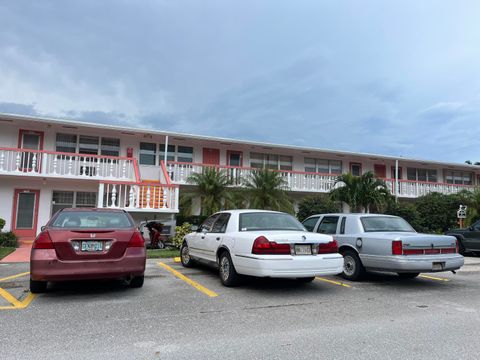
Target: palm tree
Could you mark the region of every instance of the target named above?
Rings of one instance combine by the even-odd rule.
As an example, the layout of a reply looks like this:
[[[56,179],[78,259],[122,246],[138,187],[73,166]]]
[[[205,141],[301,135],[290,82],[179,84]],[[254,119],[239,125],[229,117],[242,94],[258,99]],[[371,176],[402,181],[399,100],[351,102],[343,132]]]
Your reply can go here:
[[[293,206],[285,190],[287,183],[280,173],[266,169],[254,170],[244,183],[246,193],[249,200],[249,207],[256,209],[261,209],[283,211],[293,213]]]
[[[372,205],[373,205],[380,209],[387,201],[390,195],[389,191],[384,181],[375,178],[372,172],[368,172],[360,176],[353,176],[351,173],[339,175],[334,185],[338,185],[330,193],[333,199],[347,203],[350,207],[352,211],[356,211],[369,212]]]
[[[229,189],[230,181],[225,171],[219,169],[214,167],[207,167],[200,173],[193,173],[187,178],[187,182],[196,186],[195,190],[190,195],[190,197],[199,196],[201,200],[202,215],[208,215],[229,207],[232,199],[231,190]]]

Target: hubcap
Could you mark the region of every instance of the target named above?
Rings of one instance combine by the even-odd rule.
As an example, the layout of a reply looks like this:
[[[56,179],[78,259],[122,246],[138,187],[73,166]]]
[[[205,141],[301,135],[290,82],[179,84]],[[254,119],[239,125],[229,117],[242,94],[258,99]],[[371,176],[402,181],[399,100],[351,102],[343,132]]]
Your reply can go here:
[[[182,259],[185,264],[188,264],[190,260],[189,251],[188,247],[186,246],[185,245],[182,249]]]
[[[354,274],[356,265],[355,260],[350,256],[348,255],[344,257],[344,273],[348,276],[350,276]]]
[[[223,280],[226,281],[229,277],[229,261],[227,257],[222,257],[220,264],[220,272]]]

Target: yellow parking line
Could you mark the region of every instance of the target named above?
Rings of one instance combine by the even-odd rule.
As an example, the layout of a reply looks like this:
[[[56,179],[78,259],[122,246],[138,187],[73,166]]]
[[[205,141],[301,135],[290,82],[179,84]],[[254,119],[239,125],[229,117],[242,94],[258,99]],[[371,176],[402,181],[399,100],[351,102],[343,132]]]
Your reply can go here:
[[[0,296],[1,296],[7,301],[12,304],[15,308],[21,307],[22,305],[23,304],[8,292],[2,288],[0,288]]]
[[[180,279],[184,281],[201,292],[205,294],[210,297],[215,297],[219,295],[187,277],[171,267],[162,262],[158,262],[158,265],[162,267],[170,272]]]
[[[181,262],[181,258],[179,257],[174,257],[174,262],[179,263]]]
[[[436,277],[425,275],[419,275],[419,277],[427,279],[441,281],[446,282],[450,281],[449,279]]]
[[[316,277],[316,279],[329,283],[344,287],[351,288],[351,285],[345,284],[346,283],[331,280],[320,277]]]
[[[6,281],[12,279],[16,278],[30,274],[30,272],[25,272],[23,273],[22,273],[15,275],[3,278],[0,278],[0,282]]]

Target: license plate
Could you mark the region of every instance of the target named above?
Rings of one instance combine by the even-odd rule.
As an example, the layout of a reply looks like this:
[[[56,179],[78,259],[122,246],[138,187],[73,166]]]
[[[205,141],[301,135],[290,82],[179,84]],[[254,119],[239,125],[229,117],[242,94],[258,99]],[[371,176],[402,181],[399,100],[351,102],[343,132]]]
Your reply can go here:
[[[432,270],[435,271],[439,271],[443,270],[444,266],[444,263],[434,263],[436,262],[432,263]]]
[[[298,255],[310,255],[312,254],[311,245],[295,245],[295,254]]]
[[[103,243],[100,241],[83,241],[81,245],[81,251],[87,252],[102,251],[103,249]]]

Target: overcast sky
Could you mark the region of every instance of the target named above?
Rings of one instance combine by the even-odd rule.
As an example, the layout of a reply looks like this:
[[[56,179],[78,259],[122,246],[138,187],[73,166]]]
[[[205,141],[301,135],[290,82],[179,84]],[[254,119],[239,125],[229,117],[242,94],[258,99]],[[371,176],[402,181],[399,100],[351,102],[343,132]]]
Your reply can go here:
[[[143,0],[0,0],[0,112],[47,116],[250,140],[457,162],[480,160],[480,0],[351,0],[273,1]]]

